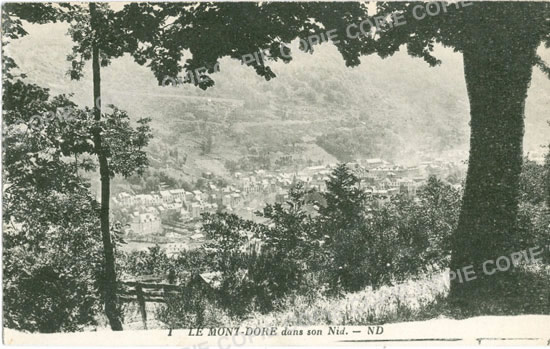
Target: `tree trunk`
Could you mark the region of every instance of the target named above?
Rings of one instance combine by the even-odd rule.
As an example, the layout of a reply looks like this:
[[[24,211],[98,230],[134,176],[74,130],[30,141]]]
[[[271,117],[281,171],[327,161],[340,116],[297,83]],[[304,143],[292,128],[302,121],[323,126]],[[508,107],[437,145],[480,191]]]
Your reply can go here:
[[[489,276],[483,269],[483,262],[507,255],[518,248],[515,244],[519,189],[519,179],[522,166],[524,123],[524,107],[532,71],[532,63],[536,50],[536,44],[529,40],[521,40],[518,27],[504,28],[492,27],[480,22],[481,27],[476,37],[466,44],[463,51],[465,77],[470,105],[471,129],[469,163],[461,211],[458,226],[453,237],[451,271],[462,273],[461,277],[456,277],[451,284],[451,296],[464,300],[483,292],[483,288],[494,294],[493,278],[504,276],[502,271]],[[476,273],[468,275],[469,280],[475,276],[475,280],[467,281],[464,276],[464,267]]]
[[[119,315],[117,300],[117,286],[115,266],[115,259],[113,245],[111,240],[109,216],[110,207],[110,173],[108,160],[102,145],[101,129],[98,127],[94,129],[93,136],[94,144],[98,157],[101,182],[101,193],[100,226],[101,230],[104,254],[104,274],[103,287],[105,307],[105,312],[110,324],[112,330],[119,331],[123,330]],[[100,58],[97,42],[94,37],[92,52],[93,86],[94,108],[94,119],[99,122],[101,118],[101,91]],[[91,20],[91,29],[95,36],[97,25],[96,3],[90,3],[89,5]]]

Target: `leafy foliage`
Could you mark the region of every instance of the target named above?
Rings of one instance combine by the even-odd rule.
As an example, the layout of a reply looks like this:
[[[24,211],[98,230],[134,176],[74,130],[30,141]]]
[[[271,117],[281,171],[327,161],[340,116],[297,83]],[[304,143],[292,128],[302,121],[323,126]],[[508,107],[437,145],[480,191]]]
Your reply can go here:
[[[4,236],[4,283],[6,311],[5,315],[8,326],[31,331],[51,332],[79,330],[86,325],[95,323],[104,293],[105,274],[98,230],[99,218],[99,205],[89,193],[89,185],[80,175],[80,171],[93,171],[96,165],[89,156],[97,154],[92,139],[93,129],[102,128],[109,160],[117,164],[111,168],[113,174],[129,175],[147,165],[144,148],[151,136],[147,120],[140,120],[137,129],[132,128],[125,113],[115,108],[112,114],[105,114],[104,121],[95,121],[89,109],[81,109],[65,95],[50,97],[48,90],[25,82],[9,72],[17,66],[10,60],[4,67],[3,90],[3,173],[5,181],[3,208]],[[24,35],[24,31],[18,31],[19,35]]]
[[[190,286],[179,294],[174,296],[169,296],[166,300],[166,305],[160,308],[156,312],[156,317],[171,328],[207,328],[226,327],[231,324],[231,319],[223,310],[218,308],[205,297],[202,289],[196,286]]]
[[[337,47],[348,66],[359,65],[361,55],[377,54],[384,58],[392,55],[404,44],[410,56],[423,58],[431,66],[441,63],[432,53],[437,43],[452,47],[457,51],[463,51],[477,36],[477,24],[481,21],[489,22],[495,33],[508,26],[515,27],[508,19],[513,18],[516,24],[529,23],[529,29],[516,33],[517,38],[528,32],[532,40],[538,42],[550,40],[550,33],[545,17],[548,12],[548,4],[537,3],[519,4],[479,3],[466,5],[437,2],[430,4],[438,9],[437,16],[425,16],[419,21],[417,3],[397,2],[377,2],[375,13],[369,14],[367,4],[350,2],[330,3],[317,2],[301,3],[230,3],[139,3],[127,5],[123,11],[134,36],[130,46],[135,49],[133,55],[137,62],[151,67],[160,84],[164,84],[167,77],[176,82],[179,73],[185,70],[188,78],[184,82],[191,83],[205,89],[215,84],[210,75],[219,71],[219,60],[226,56],[240,60],[268,81],[276,76],[268,65],[269,61],[291,62],[290,42],[295,39],[301,39],[300,50],[313,53],[315,45],[329,40]],[[335,39],[309,40],[312,35],[320,36],[332,30],[339,34]],[[546,66],[538,56],[523,64]],[[242,58],[257,53],[258,59],[249,60]],[[357,29],[358,35],[343,35],[352,32],[350,28]],[[191,56],[184,60],[186,50]],[[362,31],[357,28],[361,23]]]
[[[3,167],[5,184],[3,205],[4,239],[4,254],[3,258],[5,317],[7,326],[32,331],[50,332],[79,330],[85,325],[94,323],[99,307],[102,269],[98,230],[98,206],[89,193],[89,186],[78,174],[79,169],[88,167],[84,162],[78,163],[65,156],[60,145],[65,135],[63,126],[53,123],[49,124],[46,129],[35,131],[19,121],[29,120],[29,115],[67,105],[67,99],[62,96],[50,99],[47,90],[18,81],[14,82],[6,80],[4,84],[4,128]],[[81,154],[73,151],[72,156]]]
[[[169,270],[169,258],[160,247],[159,244],[155,246],[151,247],[146,251],[136,251],[126,254],[122,254],[122,259],[118,261],[121,265],[121,269],[128,277],[132,277],[144,275],[167,275]]]

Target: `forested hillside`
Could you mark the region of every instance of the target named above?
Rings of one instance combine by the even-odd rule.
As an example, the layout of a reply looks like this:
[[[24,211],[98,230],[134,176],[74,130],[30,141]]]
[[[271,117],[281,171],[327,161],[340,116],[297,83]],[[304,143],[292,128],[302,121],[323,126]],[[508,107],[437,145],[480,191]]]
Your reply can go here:
[[[400,161],[416,161],[424,154],[436,156],[450,151],[464,157],[468,144],[468,101],[463,78],[461,57],[449,50],[440,49],[438,56],[443,62],[440,67],[430,68],[420,59],[411,60],[404,52],[384,61],[376,57],[364,57],[361,66],[352,69],[347,67],[332,46],[322,44],[315,56],[299,52],[295,56],[295,64],[275,63],[274,70],[278,77],[268,83],[235,60],[222,64],[223,74],[218,74],[215,86],[206,92],[189,85],[174,87],[159,87],[149,69],[137,65],[128,57],[117,60],[103,70],[104,105],[112,103],[125,110],[133,117],[152,117],[154,139],[151,145],[152,165],[167,166],[164,160],[155,158],[159,150],[177,151],[178,158],[172,159],[184,171],[179,175],[193,177],[206,170],[223,175],[225,161],[230,160],[244,162],[248,155],[261,159],[261,155],[291,154],[300,164],[352,159],[358,157],[379,157]],[[70,63],[61,64],[72,46],[64,25],[58,24],[54,31],[42,31],[39,26],[28,26],[30,34],[7,48],[29,80],[50,88],[53,94],[65,91],[68,84],[75,91],[74,100],[84,105],[89,103],[90,79],[79,82],[70,81],[66,73]],[[535,70],[527,104],[525,151],[535,151],[546,141],[544,137],[549,99],[543,92],[548,90],[550,82]],[[86,67],[87,75],[92,67]]]

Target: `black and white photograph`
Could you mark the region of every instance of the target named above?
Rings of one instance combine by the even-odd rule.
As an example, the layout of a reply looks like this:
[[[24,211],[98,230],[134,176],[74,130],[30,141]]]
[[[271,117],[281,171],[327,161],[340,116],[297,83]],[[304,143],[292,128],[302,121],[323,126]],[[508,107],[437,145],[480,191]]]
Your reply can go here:
[[[280,346],[550,346],[550,1],[367,2],[363,1],[11,2],[1,3],[2,67],[2,320],[4,345],[135,346],[175,346],[194,349]]]

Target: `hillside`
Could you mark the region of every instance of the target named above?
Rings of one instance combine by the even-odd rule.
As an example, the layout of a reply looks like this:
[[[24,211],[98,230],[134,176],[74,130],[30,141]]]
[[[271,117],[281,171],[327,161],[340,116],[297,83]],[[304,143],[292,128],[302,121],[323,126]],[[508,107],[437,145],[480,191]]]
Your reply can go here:
[[[224,163],[228,160],[244,162],[251,157],[261,162],[262,156],[272,159],[290,154],[294,161],[291,165],[353,159],[357,157],[380,157],[400,161],[416,161],[424,155],[437,156],[455,154],[464,159],[468,145],[468,103],[460,55],[441,47],[436,54],[444,63],[432,69],[420,59],[414,59],[401,52],[386,60],[375,57],[363,57],[360,67],[347,68],[335,48],[325,43],[312,55],[299,52],[290,64],[276,63],[271,66],[278,77],[268,83],[237,61],[223,60],[220,73],[215,75],[216,85],[206,92],[192,86],[160,87],[146,67],[138,66],[129,56],[115,60],[112,65],[102,70],[104,105],[112,103],[128,111],[133,118],[152,117],[155,138],[150,148],[154,166],[167,166],[166,160],[155,161],[157,154],[176,149],[183,160],[172,159],[179,166],[173,166],[182,178],[193,178],[206,171],[221,175],[225,173]],[[66,74],[68,66],[65,58],[72,44],[63,24],[43,26],[29,26],[30,35],[7,46],[7,54],[13,57],[30,80],[51,89],[52,93],[74,93],[74,100],[83,105],[90,105],[91,95],[90,63],[83,81],[71,82]],[[550,82],[536,69],[527,100],[525,151],[535,151],[549,139],[550,129],[546,123],[548,116]],[[208,150],[204,149],[206,142],[212,143]]]

